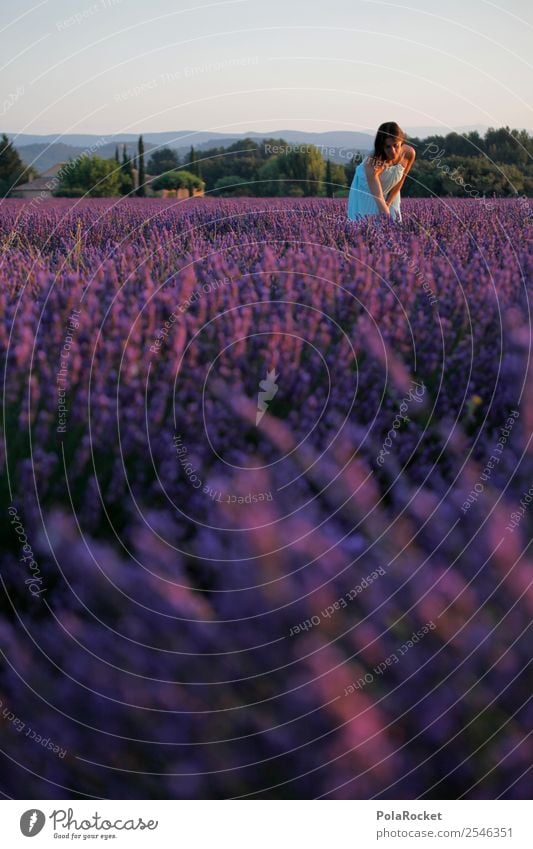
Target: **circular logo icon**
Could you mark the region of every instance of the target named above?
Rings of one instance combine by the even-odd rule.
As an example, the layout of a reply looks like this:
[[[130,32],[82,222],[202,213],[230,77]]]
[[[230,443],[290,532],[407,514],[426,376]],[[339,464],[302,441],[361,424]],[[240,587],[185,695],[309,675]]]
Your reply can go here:
[[[46,819],[44,813],[37,809],[30,809],[23,813],[20,819],[20,828],[23,835],[28,837],[32,837],[36,835],[41,831],[45,824]]]

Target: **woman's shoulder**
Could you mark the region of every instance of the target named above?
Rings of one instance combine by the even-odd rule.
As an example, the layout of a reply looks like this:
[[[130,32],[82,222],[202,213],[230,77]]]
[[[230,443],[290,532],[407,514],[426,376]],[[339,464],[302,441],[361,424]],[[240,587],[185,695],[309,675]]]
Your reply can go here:
[[[414,160],[416,153],[415,148],[405,142],[402,147],[402,152],[403,158],[409,161]]]
[[[383,163],[372,154],[368,154],[363,160],[361,164],[366,170],[371,171],[379,171],[383,167]]]

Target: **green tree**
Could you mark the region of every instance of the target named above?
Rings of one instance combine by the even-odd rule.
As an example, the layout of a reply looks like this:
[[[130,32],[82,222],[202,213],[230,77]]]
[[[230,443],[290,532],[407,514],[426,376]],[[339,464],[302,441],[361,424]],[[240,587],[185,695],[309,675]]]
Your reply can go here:
[[[123,144],[123,153],[119,171],[120,189],[120,193],[123,195],[129,195],[133,190],[133,161],[128,157],[126,144]],[[118,147],[115,155],[118,156]]]
[[[208,190],[213,190],[217,182],[222,177],[238,175],[250,184],[249,189],[255,193],[259,190],[255,187],[258,171],[264,161],[265,157],[260,145],[252,139],[246,138],[233,143],[226,148],[217,147],[202,151],[202,162],[197,161],[195,153],[194,171],[190,166],[188,170],[192,170],[204,180]]]
[[[257,176],[257,192],[262,196],[281,196],[285,194],[285,179],[281,169],[280,161],[281,157],[277,156],[273,156],[259,168]]]
[[[129,177],[133,180],[133,170],[134,160],[128,157],[126,143],[123,146],[123,153],[121,166],[121,170],[125,175]]]
[[[483,154],[485,149],[484,140],[477,131],[470,131],[466,136],[470,146],[467,154],[465,155],[472,156],[478,156]]]
[[[331,161],[328,157],[326,164],[325,183],[325,187],[326,195],[329,199],[333,197],[332,172]]]
[[[62,169],[60,183],[54,194],[58,196],[82,196],[86,195],[90,197],[116,196],[120,194],[121,179],[114,159],[104,159],[94,155],[90,156],[82,155],[77,159],[69,160]]]
[[[533,136],[530,136],[526,130],[512,130],[512,136],[514,140],[516,156],[514,164],[522,166],[531,163],[533,160]]]
[[[344,165],[345,180],[347,185],[351,186],[358,163],[359,155],[354,154],[346,165]]]
[[[343,165],[331,162],[331,179],[332,197],[343,197],[347,196],[348,190],[348,185],[347,185],[345,169]]]
[[[253,196],[254,192],[250,186],[249,181],[238,175],[229,175],[220,178],[215,184],[214,188],[217,194],[216,195],[229,197],[234,196]]]
[[[185,170],[167,172],[157,177],[152,183],[152,187],[154,191],[164,190],[174,190],[183,188],[187,188],[192,193],[192,189],[202,189],[204,185],[203,181],[194,174]]]
[[[243,189],[247,195],[250,191],[255,195],[272,195],[274,191],[266,192],[263,184],[259,182],[259,171],[273,156],[271,147],[275,145],[287,148],[287,143],[282,139],[271,138],[259,140],[247,138],[237,140],[228,147],[219,146],[203,150],[201,163],[196,159],[196,150],[193,155],[193,166],[187,165],[187,169],[197,173],[205,183],[207,191],[212,191],[219,180],[224,177],[233,177],[237,175],[248,183],[247,189]],[[185,158],[190,163],[190,152]]]
[[[197,176],[197,177],[202,178],[202,171],[200,163],[197,158],[194,146],[191,146],[187,163],[189,167],[188,168],[189,171]]]
[[[245,138],[234,143],[226,148],[225,165],[228,169],[229,175],[238,173],[241,176],[251,182],[255,180],[262,160],[260,146],[255,140],[249,138]]]
[[[325,176],[323,186],[323,192],[328,198],[339,197],[345,197],[347,194],[347,183],[345,166],[335,163],[328,159],[326,162]]]
[[[478,155],[478,151],[474,148],[468,138],[455,132],[447,134],[444,140],[444,145],[447,155],[466,156]]]
[[[295,189],[301,189],[305,196],[318,195],[321,183],[324,176],[325,162],[317,146],[311,145],[300,145],[294,149],[290,149],[287,154],[281,154],[282,158],[280,164],[282,172],[286,175],[288,186],[288,193],[295,196],[301,193]]]
[[[175,150],[165,147],[155,151],[151,155],[147,165],[148,173],[154,175],[158,175],[168,171],[174,170],[180,166],[179,158]]]
[[[26,182],[30,176],[35,176],[37,173],[34,168],[25,166],[16,150],[4,132],[0,141],[0,196],[3,197],[8,195],[11,190],[15,188],[20,184]]]
[[[138,155],[137,159],[138,165],[138,187],[136,191],[137,196],[144,197],[146,193],[145,182],[145,174],[144,151],[144,145],[142,135],[138,139]]]
[[[422,197],[443,196],[448,193],[444,186],[445,177],[441,170],[433,163],[425,159],[421,156],[417,156],[414,164],[407,177],[401,191],[402,196],[407,197]]]
[[[511,134],[509,127],[496,129],[494,128],[489,128],[485,135],[485,148],[487,155],[492,162],[511,163],[515,161],[516,151],[515,141]]]

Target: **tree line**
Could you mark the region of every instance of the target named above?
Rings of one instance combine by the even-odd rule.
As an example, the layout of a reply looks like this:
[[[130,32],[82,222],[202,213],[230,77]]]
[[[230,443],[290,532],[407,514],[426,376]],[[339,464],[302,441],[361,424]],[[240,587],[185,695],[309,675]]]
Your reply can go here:
[[[291,144],[282,139],[270,138],[259,141],[244,137],[228,147],[214,147],[198,152],[192,147],[182,162],[176,152],[166,147],[153,153],[148,165],[149,174],[161,174],[183,168],[203,181],[206,193],[228,196],[309,196],[346,197],[356,168],[366,152],[355,150],[346,163],[340,164],[324,158],[319,148],[311,144]],[[453,132],[446,135],[434,135],[423,139],[411,137],[406,140],[417,150],[417,157],[402,191],[407,197],[446,196],[470,197],[494,194],[511,197],[521,193],[533,197],[533,137],[524,130],[489,128],[483,137],[475,130],[464,135]]]
[[[487,195],[511,197],[517,194],[533,197],[533,136],[524,130],[515,130],[507,127],[497,129],[489,128],[482,137],[476,130],[463,135],[454,132],[444,135],[434,135],[421,140],[415,137],[409,140],[417,152],[417,158],[402,191],[402,195],[415,197],[434,196],[465,196],[473,197]]]
[[[64,165],[53,193],[59,196],[88,196],[145,195],[148,174],[152,190],[188,188],[190,192],[199,188],[214,196],[313,196],[346,197],[355,169],[364,156],[365,151],[354,151],[344,165],[325,159],[317,146],[310,144],[291,144],[282,139],[269,138],[258,141],[250,138],[240,139],[228,147],[221,146],[199,151],[192,146],[182,159],[175,150],[165,147],[153,150],[145,166],[144,142],[140,135],[136,153],[130,154],[123,144],[121,157],[118,145],[113,159],[83,155]],[[520,193],[533,197],[533,137],[524,130],[489,128],[482,137],[476,130],[463,135],[453,132],[446,135],[435,135],[422,139],[414,137],[406,139],[417,150],[417,157],[401,192],[407,197],[444,196],[472,197],[482,195],[513,196]],[[0,142],[0,196],[6,196],[36,171],[25,166],[5,134]],[[133,168],[138,169],[138,186],[134,187]]]

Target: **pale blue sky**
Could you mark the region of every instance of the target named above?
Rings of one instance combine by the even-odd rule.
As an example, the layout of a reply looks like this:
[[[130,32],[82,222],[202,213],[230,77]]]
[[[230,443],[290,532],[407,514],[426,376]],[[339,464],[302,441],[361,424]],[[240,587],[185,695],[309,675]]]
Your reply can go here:
[[[0,130],[13,133],[93,133],[204,130],[225,132],[268,131],[282,128],[312,131],[348,130],[372,132],[382,120],[394,120],[406,127],[486,125],[533,128],[532,78],[533,11],[529,0],[493,3],[479,0],[408,0],[404,3],[355,0],[231,0],[176,0],[17,0],[16,4],[2,0],[0,28]]]

